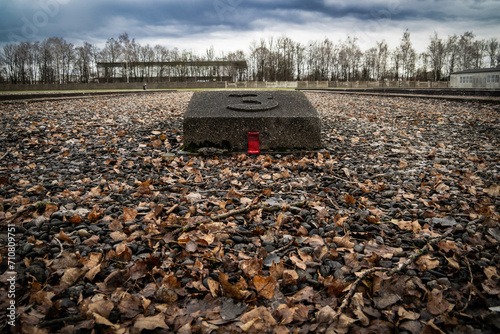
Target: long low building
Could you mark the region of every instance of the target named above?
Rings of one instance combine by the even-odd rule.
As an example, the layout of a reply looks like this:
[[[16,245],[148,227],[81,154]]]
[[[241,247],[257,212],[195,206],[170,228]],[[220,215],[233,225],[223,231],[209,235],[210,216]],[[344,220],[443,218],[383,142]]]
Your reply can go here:
[[[486,89],[500,89],[500,66],[495,68],[481,69],[467,70],[456,72],[451,73],[450,78],[450,88],[456,88],[473,89],[477,88]]]

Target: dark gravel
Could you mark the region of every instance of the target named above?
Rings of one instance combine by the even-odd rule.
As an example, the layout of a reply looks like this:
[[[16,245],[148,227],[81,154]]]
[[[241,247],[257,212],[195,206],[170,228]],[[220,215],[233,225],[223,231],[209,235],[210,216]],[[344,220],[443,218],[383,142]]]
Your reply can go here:
[[[311,153],[273,153],[251,156],[246,154],[193,156],[180,153],[182,142],[182,118],[192,92],[147,95],[142,94],[0,105],[0,224],[5,232],[8,223],[16,226],[16,292],[19,326],[29,331],[36,327],[47,333],[72,331],[83,333],[121,327],[138,332],[239,332],[244,330],[283,333],[375,333],[384,328],[401,333],[497,333],[500,329],[499,223],[500,191],[500,106],[473,102],[305,93],[322,116],[324,150]],[[446,231],[449,235],[412,262],[407,268],[385,277],[381,270],[361,282],[342,316],[334,318],[351,284],[362,271],[375,267],[393,270]],[[217,215],[254,205],[261,207],[217,220]],[[7,248],[2,245],[0,273],[7,275]],[[272,295],[255,277],[272,280]],[[7,329],[5,317],[3,303],[0,312],[1,328]],[[47,321],[77,315],[81,318],[53,323]],[[2,278],[0,294],[6,301],[7,286]],[[1,245],[6,244],[6,235],[2,233]]]

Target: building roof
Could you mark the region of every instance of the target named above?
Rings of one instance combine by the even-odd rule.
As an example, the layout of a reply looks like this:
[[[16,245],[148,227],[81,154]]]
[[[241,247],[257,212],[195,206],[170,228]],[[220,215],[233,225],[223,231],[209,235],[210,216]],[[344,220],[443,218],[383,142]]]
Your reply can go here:
[[[453,74],[471,74],[476,73],[495,72],[500,72],[500,67],[495,67],[497,68],[488,68],[476,69],[466,70],[455,72],[450,73]]]
[[[192,66],[196,67],[203,66],[225,66],[243,69],[247,67],[247,61],[172,61],[170,62],[113,62],[98,62],[96,67],[121,67],[125,68],[128,66],[135,66],[139,67],[150,66],[173,66],[171,67],[180,66]]]

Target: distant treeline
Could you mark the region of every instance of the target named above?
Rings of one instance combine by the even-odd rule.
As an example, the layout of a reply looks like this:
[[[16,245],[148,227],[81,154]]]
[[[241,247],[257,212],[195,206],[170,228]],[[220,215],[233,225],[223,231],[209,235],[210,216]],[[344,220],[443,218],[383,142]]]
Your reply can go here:
[[[447,80],[452,72],[463,70],[497,66],[500,62],[500,47],[497,39],[479,40],[472,32],[440,38],[437,33],[432,36],[425,51],[419,54],[413,47],[409,32],[405,30],[398,46],[391,50],[385,40],[377,41],[375,46],[367,50],[361,50],[356,37],[349,36],[343,41],[336,43],[327,38],[302,44],[286,36],[265,38],[252,42],[247,52],[240,50],[228,53],[218,53],[212,46],[202,55],[189,50],[168,49],[160,45],[141,45],[125,33],[117,38],[109,38],[102,49],[87,42],[80,46],[75,46],[61,38],[55,37],[40,41],[5,45],[0,51],[0,83],[24,84],[47,83],[76,83],[134,81],[155,82],[189,80],[214,80],[223,79],[256,81],[333,80],[342,81],[365,80]],[[147,66],[153,62],[188,61],[205,61],[209,60],[246,61],[249,67],[244,70],[227,67],[201,66]],[[110,63],[145,64],[118,68],[100,68],[96,65],[102,62]]]

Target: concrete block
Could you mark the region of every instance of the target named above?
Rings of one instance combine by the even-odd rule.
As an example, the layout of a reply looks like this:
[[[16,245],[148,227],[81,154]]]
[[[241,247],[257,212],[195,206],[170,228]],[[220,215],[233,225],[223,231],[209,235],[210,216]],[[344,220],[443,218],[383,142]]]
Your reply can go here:
[[[319,114],[302,92],[294,91],[243,91],[203,91],[194,93],[184,117],[183,130],[184,150],[193,151],[203,147],[211,147],[224,149],[235,152],[248,150],[248,132],[259,132],[260,151],[314,150],[321,148],[321,125]]]

